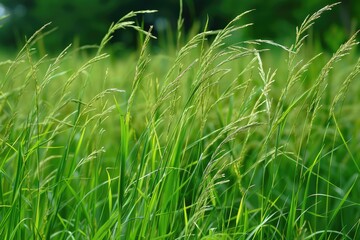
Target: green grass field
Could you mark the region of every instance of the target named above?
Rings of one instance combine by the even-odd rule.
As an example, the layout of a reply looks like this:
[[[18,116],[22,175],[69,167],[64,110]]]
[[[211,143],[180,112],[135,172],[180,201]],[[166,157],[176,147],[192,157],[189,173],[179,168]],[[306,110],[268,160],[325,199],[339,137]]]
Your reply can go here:
[[[333,54],[327,54],[307,43],[307,31],[321,14],[332,7],[327,6],[305,19],[294,32],[294,43],[286,47],[270,41],[237,39],[234,43],[233,34],[254,26],[242,25],[238,21],[246,21],[246,14],[240,15],[221,31],[204,31],[195,35],[181,35],[182,20],[178,21],[178,47],[156,53],[151,52],[153,36],[132,23],[134,15],[148,12],[131,13],[112,26],[100,45],[93,51],[69,47],[54,57],[44,55],[41,46],[47,27],[34,34],[14,58],[0,61],[0,239],[277,239],[360,239],[360,117],[360,62],[355,34]],[[138,30],[142,40],[142,48],[128,56],[117,59],[108,53],[107,43],[115,31],[131,31]]]

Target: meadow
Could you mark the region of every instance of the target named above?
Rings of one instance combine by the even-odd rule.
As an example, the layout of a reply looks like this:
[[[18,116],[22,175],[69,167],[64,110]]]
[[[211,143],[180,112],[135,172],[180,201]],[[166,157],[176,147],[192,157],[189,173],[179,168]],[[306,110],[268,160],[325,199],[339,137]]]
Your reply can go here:
[[[143,29],[137,26],[133,18],[140,14],[151,14],[152,11],[131,12],[112,25],[100,44],[91,48],[70,46],[55,56],[47,55],[42,48],[49,26],[45,26],[32,36],[14,57],[0,60],[0,235],[2,239],[313,239],[360,239],[360,118],[360,62],[356,32],[336,52],[328,54],[312,43],[308,36],[309,30],[320,16],[335,6],[330,5],[309,16],[294,30],[293,43],[286,46],[267,40],[235,39],[238,33],[253,26],[244,23],[249,12],[240,15],[219,31],[205,29],[195,34],[183,34],[182,28],[183,20],[179,17],[174,46],[162,51],[152,51],[152,43],[157,40],[150,29]],[[138,31],[141,44],[138,50],[120,58],[114,57],[107,46],[113,34],[118,31]]]

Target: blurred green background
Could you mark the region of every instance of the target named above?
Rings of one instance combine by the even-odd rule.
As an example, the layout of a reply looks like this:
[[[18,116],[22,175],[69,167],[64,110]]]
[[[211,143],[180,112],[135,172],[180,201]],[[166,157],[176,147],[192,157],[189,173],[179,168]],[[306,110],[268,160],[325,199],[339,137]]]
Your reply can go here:
[[[155,34],[169,36],[176,31],[176,24],[179,12],[179,0],[162,1],[158,0],[59,0],[1,0],[0,5],[0,43],[2,49],[16,49],[24,43],[25,39],[46,23],[52,22],[51,28],[57,29],[45,38],[46,51],[57,51],[74,42],[79,45],[98,44],[112,22],[116,21],[131,10],[154,9],[159,11],[154,14],[146,15],[137,21],[146,28],[150,25],[154,25]],[[311,14],[324,6],[336,2],[325,0],[225,0],[221,1],[209,0],[183,0],[183,14],[185,31],[201,31],[208,16],[210,29],[216,29],[224,27],[235,16],[247,10],[255,9],[255,11],[247,15],[244,21],[254,23],[254,26],[242,31],[239,41],[256,38],[271,39],[281,43],[285,43],[294,37],[295,27],[300,24],[307,15]],[[330,12],[325,14],[317,22],[312,33],[313,39],[318,39],[324,49],[334,50],[359,27],[360,15],[360,0],[345,0]],[[122,48],[136,47],[136,34],[132,31],[122,31],[115,36],[114,42],[121,43]]]

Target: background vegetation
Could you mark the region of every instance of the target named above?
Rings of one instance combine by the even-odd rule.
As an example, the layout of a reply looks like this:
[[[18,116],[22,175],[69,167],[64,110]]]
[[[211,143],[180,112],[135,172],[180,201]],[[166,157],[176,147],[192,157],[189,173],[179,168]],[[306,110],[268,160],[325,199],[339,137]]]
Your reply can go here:
[[[124,15],[133,10],[150,9],[158,10],[157,13],[141,16],[137,20],[139,24],[154,25],[154,35],[163,34],[173,35],[176,30],[176,23],[179,10],[179,0],[166,1],[156,0],[151,1],[139,0],[135,1],[125,0],[120,1],[114,0],[101,1],[97,0],[49,0],[45,1],[39,0],[3,0],[1,4],[9,17],[3,21],[3,27],[0,31],[0,43],[4,46],[23,46],[25,40],[24,36],[28,37],[45,24],[52,22],[51,28],[56,28],[55,32],[48,36],[44,44],[48,50],[57,50],[62,49],[75,40],[78,45],[97,44],[106,33],[110,24],[117,21],[119,17]],[[229,21],[242,12],[252,9],[256,9],[256,14],[248,15],[248,21],[254,23],[255,27],[244,30],[238,37],[243,39],[255,38],[270,39],[285,43],[290,43],[293,30],[309,12],[314,12],[330,2],[326,0],[273,0],[269,1],[255,0],[250,1],[228,0],[221,1],[207,0],[183,0],[183,7],[184,25],[188,32],[192,27],[195,32],[202,29],[209,15],[209,29],[219,29],[224,27]],[[315,26],[314,37],[322,40],[321,44],[328,50],[335,51],[338,45],[345,41],[358,28],[360,19],[360,2],[353,0],[344,0],[341,5],[330,14],[325,14]],[[124,32],[114,35],[115,39],[123,45],[119,46],[125,49],[130,46],[136,49],[136,35],[132,32]]]

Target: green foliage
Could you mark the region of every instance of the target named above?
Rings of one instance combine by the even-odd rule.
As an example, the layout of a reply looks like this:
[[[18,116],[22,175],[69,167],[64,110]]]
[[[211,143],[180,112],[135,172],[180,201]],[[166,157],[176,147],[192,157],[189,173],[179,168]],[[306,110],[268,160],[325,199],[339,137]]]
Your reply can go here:
[[[116,21],[118,17],[132,10],[151,9],[159,10],[156,14],[140,17],[135,20],[147,26],[154,25],[154,35],[167,34],[171,35],[176,27],[176,23],[179,10],[179,0],[163,1],[158,0],[148,1],[123,1],[109,0],[105,1],[95,0],[65,0],[61,1],[53,0],[44,1],[40,0],[6,0],[2,3],[9,8],[10,17],[0,34],[0,42],[9,46],[22,46],[24,42],[24,35],[29,37],[32,33],[45,24],[52,21],[52,27],[57,29],[54,33],[48,36],[45,42],[47,49],[58,51],[74,41],[81,45],[98,43],[107,30],[107,26]],[[213,30],[222,28],[230,21],[240,13],[255,8],[257,13],[249,16],[247,21],[255,24],[254,28],[245,29],[236,37],[242,40],[252,38],[272,39],[284,43],[293,41],[293,30],[296,26],[309,12],[313,12],[330,2],[325,0],[276,0],[268,1],[256,0],[248,1],[228,0],[223,1],[183,0],[184,27],[188,33],[204,25],[208,16],[211,16],[207,26]],[[345,1],[330,14],[326,14],[318,21],[312,34],[314,39],[320,39],[322,44],[327,50],[336,51],[336,47],[347,39],[358,28],[360,20],[360,4],[356,1]],[[130,32],[125,32],[114,36],[127,47],[137,47],[134,34]],[[172,41],[165,38],[161,41],[168,43]]]
[[[36,8],[32,10],[31,14],[41,20],[41,24],[52,22],[54,27],[59,28],[59,34],[56,34],[53,39],[47,39],[47,41],[53,41],[48,44],[56,46],[56,43],[62,43],[62,45],[69,44],[74,36],[80,38],[80,42],[87,42],[83,40],[90,39],[94,43],[99,41],[106,32],[108,26],[111,22],[109,18],[107,18],[107,14],[112,13],[112,9],[118,6],[117,1],[99,1],[95,0],[89,1],[83,0],[69,1],[60,1],[52,0],[48,1],[36,0],[35,3]]]
[[[208,6],[208,14],[214,18],[221,24],[225,21],[229,20],[237,15],[240,7],[242,11],[250,9],[256,9],[257,14],[249,16],[249,21],[253,23],[255,27],[249,30],[247,37],[258,38],[268,38],[278,40],[282,42],[288,42],[292,41],[292,31],[296,26],[309,12],[313,12],[330,2],[326,0],[307,0],[309,1],[297,0],[292,1],[284,0],[261,1],[263,0],[241,1],[241,5],[237,0],[229,0],[219,4],[215,3]],[[316,23],[315,30],[311,33],[315,39],[321,39],[323,45],[332,51],[336,51],[336,47],[346,40],[359,26],[360,6],[357,1],[344,1],[341,5],[334,9],[333,14],[326,14]]]
[[[185,37],[181,35],[182,21],[178,21],[178,46],[167,52],[152,55],[149,48],[154,38],[151,27],[148,33],[136,25],[134,19],[140,14],[149,14],[153,11],[131,12],[112,25],[101,41],[94,56],[79,48],[66,47],[56,58],[49,57],[38,48],[48,24],[38,30],[12,60],[0,62],[0,234],[3,239],[290,239],[356,239],[360,237],[359,169],[359,88],[360,60],[355,51],[357,43],[355,33],[337,49],[332,56],[321,55],[314,46],[306,44],[307,33],[320,16],[335,6],[330,4],[306,18],[296,30],[294,42],[288,47],[266,40],[246,41],[233,44],[228,40],[236,33],[250,27],[244,19],[255,13],[246,12],[237,16],[218,32],[206,29],[199,33]],[[141,48],[124,59],[111,59],[105,47],[116,31],[131,27],[143,36]]]

